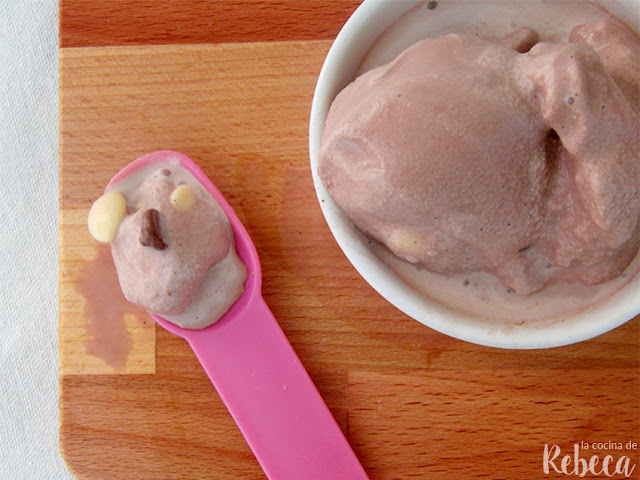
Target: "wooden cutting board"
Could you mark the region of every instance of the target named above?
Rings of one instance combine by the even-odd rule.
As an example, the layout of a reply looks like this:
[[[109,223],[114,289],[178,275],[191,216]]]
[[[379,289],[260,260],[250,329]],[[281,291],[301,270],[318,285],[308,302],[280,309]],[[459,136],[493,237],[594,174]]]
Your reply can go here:
[[[142,154],[161,149],[179,150],[199,163],[236,210],[254,240],[263,262],[265,299],[372,479],[566,478],[562,473],[543,474],[543,448],[558,445],[563,454],[573,454],[574,443],[581,446],[581,457],[628,456],[639,473],[638,449],[626,444],[640,441],[640,317],[596,339],[567,347],[534,351],[507,351],[477,346],[448,338],[403,315],[374,292],[345,259],[327,227],[315,197],[308,160],[308,120],[314,85],[331,41],[359,2],[353,1],[90,1],[62,0],[60,12],[60,375],[61,447],[69,468],[81,479],[257,479],[265,476],[187,344],[156,326],[140,309],[124,317],[131,346],[125,367],[116,369],[85,350],[89,335],[77,281],[100,251],[85,229],[87,211],[113,173]]]

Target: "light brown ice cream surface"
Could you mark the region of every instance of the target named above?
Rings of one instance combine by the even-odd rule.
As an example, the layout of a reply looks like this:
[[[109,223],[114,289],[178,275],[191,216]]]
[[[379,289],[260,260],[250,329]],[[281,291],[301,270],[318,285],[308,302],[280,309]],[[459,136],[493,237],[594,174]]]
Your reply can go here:
[[[429,271],[447,276],[481,273],[491,275],[518,294],[529,295],[559,282],[579,282],[587,285],[600,284],[620,276],[638,253],[640,208],[640,145],[639,94],[640,44],[634,32],[609,14],[572,30],[569,41],[541,42],[533,29],[516,30],[503,39],[487,40],[471,34],[451,34],[419,41],[389,63],[362,74],[336,97],[327,116],[322,138],[318,171],[322,182],[338,206],[362,232],[386,246],[395,256]]]
[[[223,211],[211,196],[188,171],[174,161],[146,166],[126,177],[110,188],[123,194],[127,205],[127,213],[120,223],[115,238],[110,244],[122,291],[128,300],[185,328],[203,328],[215,322],[232,306],[242,293],[247,269],[236,254],[233,232]],[[182,186],[178,192],[184,195],[185,185],[190,196],[176,207],[172,193]]]

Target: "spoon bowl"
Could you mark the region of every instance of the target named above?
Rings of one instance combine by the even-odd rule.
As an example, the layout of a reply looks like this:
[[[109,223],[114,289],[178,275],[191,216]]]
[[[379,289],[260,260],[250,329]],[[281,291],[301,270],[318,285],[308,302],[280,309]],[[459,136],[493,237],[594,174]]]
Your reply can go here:
[[[110,181],[107,186],[106,191],[135,172],[155,163],[173,162],[178,164],[189,172],[205,189],[211,195],[221,208],[228,219],[233,231],[237,253],[247,268],[247,279],[245,283],[243,292],[236,302],[222,318],[212,325],[203,329],[195,330],[186,329],[166,320],[160,316],[149,312],[155,321],[168,331],[187,340],[191,336],[223,325],[239,315],[254,298],[261,296],[262,280],[261,266],[258,254],[249,234],[231,206],[197,163],[182,153],[168,150],[161,150],[146,155],[130,163],[117,173]]]

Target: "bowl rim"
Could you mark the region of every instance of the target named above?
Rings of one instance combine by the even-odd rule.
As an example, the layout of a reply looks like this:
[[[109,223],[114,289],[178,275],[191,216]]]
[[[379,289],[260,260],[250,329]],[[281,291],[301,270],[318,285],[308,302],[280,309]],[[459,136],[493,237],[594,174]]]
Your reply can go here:
[[[353,78],[359,62],[375,39],[403,13],[424,0],[397,0],[391,3],[380,0],[365,0],[354,12],[339,32],[325,59],[315,87],[310,116],[309,131],[309,150],[313,182],[321,209],[329,227],[340,248],[359,274],[386,300],[404,313],[428,327],[446,335],[475,344],[506,349],[537,349],[564,346],[596,337],[625,323],[640,313],[640,273],[610,296],[567,318],[543,326],[509,325],[471,317],[453,310],[423,296],[404,283],[366,246],[368,242],[339,209],[326,190],[317,173],[318,154],[325,119],[333,99]]]

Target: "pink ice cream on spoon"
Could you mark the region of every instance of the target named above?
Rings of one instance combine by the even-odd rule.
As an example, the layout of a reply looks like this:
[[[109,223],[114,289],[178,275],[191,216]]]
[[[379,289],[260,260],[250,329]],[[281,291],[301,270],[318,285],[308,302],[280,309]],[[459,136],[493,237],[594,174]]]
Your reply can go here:
[[[237,255],[233,231],[227,217],[219,205],[191,173],[168,156],[169,161],[151,163],[112,181],[107,188],[107,192],[121,192],[126,200],[128,213],[123,219],[111,244],[112,253],[122,291],[128,300],[184,328],[203,328],[217,321],[235,302],[241,295],[246,277],[246,267]]]
[[[536,33],[526,28],[496,42],[469,35],[453,34],[420,41],[399,55],[394,61],[361,75],[334,99],[323,130],[318,172],[322,182],[338,206],[360,230],[383,244],[398,257],[437,273],[452,274],[487,271],[516,292],[526,296],[558,281],[579,281],[586,284],[599,284],[620,275],[638,253],[640,208],[640,123],[638,112],[640,45],[634,32],[611,16],[574,29],[570,43],[537,43]]]

